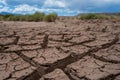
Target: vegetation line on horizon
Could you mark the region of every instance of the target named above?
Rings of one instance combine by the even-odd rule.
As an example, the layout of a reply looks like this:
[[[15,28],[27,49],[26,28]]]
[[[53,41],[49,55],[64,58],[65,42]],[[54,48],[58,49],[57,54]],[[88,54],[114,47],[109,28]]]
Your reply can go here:
[[[0,15],[0,21],[29,21],[29,22],[33,21],[37,22],[42,21],[51,22],[55,22],[56,19],[59,19],[57,14],[55,13],[46,14],[42,12],[34,12],[36,13],[29,15],[31,14],[21,15],[14,15],[10,14],[4,15]],[[79,21],[80,19],[83,20],[100,19],[108,19],[106,20],[110,19],[109,20],[113,19],[116,20],[120,20],[120,15],[108,14],[110,15],[104,14],[100,14],[91,13],[87,14],[81,14],[77,16],[75,16]]]
[[[36,21],[36,22],[40,21],[53,22],[57,19],[58,15],[55,13],[46,14],[41,12],[34,12],[36,13],[29,15],[31,14],[21,15],[16,15],[10,14],[4,15],[0,15],[0,21]]]

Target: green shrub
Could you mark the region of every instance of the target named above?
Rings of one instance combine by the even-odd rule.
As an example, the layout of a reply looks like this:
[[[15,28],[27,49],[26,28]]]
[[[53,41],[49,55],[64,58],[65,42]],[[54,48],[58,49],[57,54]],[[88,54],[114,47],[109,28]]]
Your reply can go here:
[[[0,15],[0,21],[4,20],[4,19],[2,15]]]
[[[45,15],[44,13],[36,12],[32,15],[33,20],[36,21],[42,21]]]
[[[56,13],[53,13],[49,14],[44,17],[44,21],[49,22],[55,22],[55,21],[57,18],[57,14]]]
[[[11,16],[10,18],[9,16],[9,21],[19,21],[20,20],[19,16]]]
[[[84,20],[85,19],[103,19],[105,17],[103,15],[91,14],[84,14],[86,15],[82,15],[81,14],[80,19]]]
[[[3,18],[7,18],[14,15],[8,14],[3,16],[5,17]]]
[[[9,20],[9,16],[10,17],[14,16],[11,14],[6,14],[8,15],[3,15],[3,19],[5,20]]]
[[[21,21],[34,21],[33,16],[31,15],[25,15],[21,17]]]
[[[12,14],[8,15],[0,15],[0,20],[13,21],[43,21],[43,20],[48,22],[52,22],[56,20],[57,16],[57,14],[56,13],[52,13],[47,15],[44,14],[46,13],[36,12],[34,14],[28,15],[30,14],[22,15],[10,15]]]

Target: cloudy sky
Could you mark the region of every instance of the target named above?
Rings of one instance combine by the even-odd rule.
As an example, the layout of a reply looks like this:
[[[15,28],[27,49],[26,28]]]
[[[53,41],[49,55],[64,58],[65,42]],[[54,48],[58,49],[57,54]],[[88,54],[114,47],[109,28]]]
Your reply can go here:
[[[0,12],[8,12],[13,13],[24,14],[33,13],[37,11],[39,11],[47,13],[55,12],[59,14],[57,15],[75,15],[79,13],[84,13],[99,12],[97,13],[102,12],[120,12],[120,0],[0,0]]]

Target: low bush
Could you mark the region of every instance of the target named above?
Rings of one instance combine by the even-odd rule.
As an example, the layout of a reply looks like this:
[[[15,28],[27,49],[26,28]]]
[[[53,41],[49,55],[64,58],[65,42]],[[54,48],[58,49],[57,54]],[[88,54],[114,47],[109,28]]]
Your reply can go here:
[[[44,13],[36,12],[32,15],[33,21],[43,21],[43,19],[45,15]]]
[[[0,16],[0,21],[2,21],[3,20],[3,16],[1,14]]]
[[[8,15],[0,15],[0,20],[11,21],[37,21],[35,22],[40,21],[44,21],[42,20],[49,22],[54,22],[56,20],[57,16],[57,14],[56,13],[52,13],[47,15],[44,14],[46,13],[36,12],[34,14],[28,15],[30,14],[24,15],[10,15],[12,14]]]
[[[106,17],[104,15],[94,14],[84,14],[86,15],[82,15],[81,14],[80,19],[84,20],[85,19],[102,19]]]
[[[55,21],[57,18],[57,14],[56,13],[53,13],[49,14],[44,17],[44,21],[49,22],[55,22]]]

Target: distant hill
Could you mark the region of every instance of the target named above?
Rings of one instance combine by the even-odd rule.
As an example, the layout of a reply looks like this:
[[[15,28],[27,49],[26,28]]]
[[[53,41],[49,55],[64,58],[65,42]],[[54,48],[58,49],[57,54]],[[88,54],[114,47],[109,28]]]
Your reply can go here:
[[[6,12],[0,12],[1,15],[8,15],[9,14],[14,15],[12,13]]]

